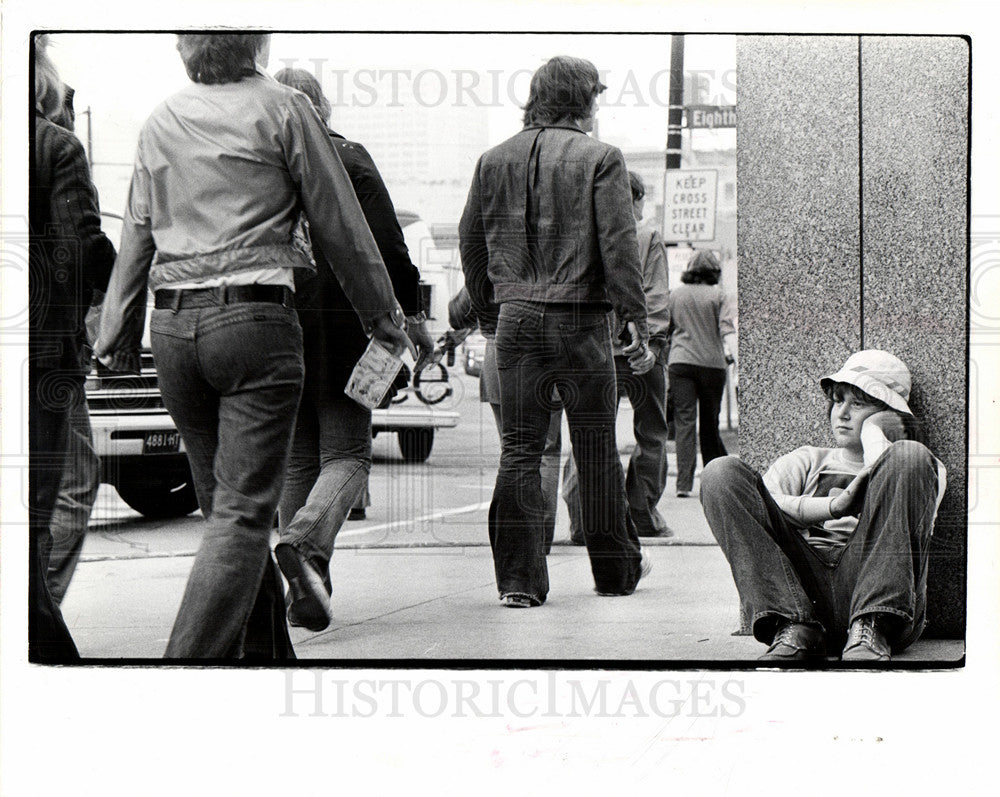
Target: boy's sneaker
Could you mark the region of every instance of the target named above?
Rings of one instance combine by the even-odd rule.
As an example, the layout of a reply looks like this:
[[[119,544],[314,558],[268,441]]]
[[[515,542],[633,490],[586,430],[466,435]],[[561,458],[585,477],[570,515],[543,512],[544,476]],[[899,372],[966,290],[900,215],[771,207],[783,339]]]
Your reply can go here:
[[[823,630],[814,626],[800,623],[786,622],[777,631],[767,652],[761,656],[759,660],[791,661],[804,660],[823,654],[825,649]]]
[[[878,627],[877,616],[873,614],[867,614],[856,619],[850,626],[847,642],[842,654],[842,661],[888,661],[892,658],[890,646],[885,636]]]
[[[330,596],[327,592],[322,577],[300,554],[292,545],[280,544],[275,547],[275,557],[282,573],[288,582],[289,590],[287,601],[287,618],[291,626],[304,627],[313,632],[318,632],[327,628],[332,620],[332,613],[330,607]]]

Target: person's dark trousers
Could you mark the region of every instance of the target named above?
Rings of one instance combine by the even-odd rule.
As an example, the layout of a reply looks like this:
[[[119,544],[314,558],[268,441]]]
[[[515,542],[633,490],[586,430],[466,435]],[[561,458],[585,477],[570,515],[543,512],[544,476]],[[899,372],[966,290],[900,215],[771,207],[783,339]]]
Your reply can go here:
[[[724,456],[727,452],[719,434],[718,421],[726,380],[726,370],[686,364],[671,364],[668,369],[670,385],[674,400],[675,444],[678,474],[677,479],[677,492],[692,492],[696,465],[696,428],[701,451],[703,466],[718,457]]]
[[[626,473],[626,494],[631,516],[640,535],[656,536],[667,530],[667,525],[656,508],[663,494],[667,478],[666,374],[664,365],[659,361],[645,374],[637,375],[632,372],[626,356],[615,356],[615,363],[619,395],[628,394],[633,410],[633,430],[635,441]]]
[[[640,536],[657,536],[669,530],[666,523],[656,507],[662,497],[667,477],[667,426],[665,414],[666,373],[663,364],[657,363],[647,374],[637,375],[633,373],[625,356],[615,356],[615,362],[618,396],[628,395],[633,408],[633,431],[635,442],[624,481],[630,516]],[[579,482],[572,459],[568,459],[564,470],[563,481],[563,495],[569,513],[571,541],[583,543],[579,504]]]
[[[80,659],[78,651],[57,604],[53,600],[47,584],[47,554],[51,546],[49,524],[64,468],[69,426],[69,409],[83,390],[79,378],[57,369],[39,368],[29,364],[29,588],[28,651],[29,661],[40,663],[68,662]]]
[[[911,441],[897,441],[875,462],[857,528],[843,549],[831,554],[811,546],[777,506],[759,474],[737,458],[728,456],[714,460],[702,473],[701,499],[708,523],[730,565],[737,589],[751,619],[755,638],[769,645],[781,619],[799,623],[819,623],[826,632],[829,653],[842,649],[850,623],[864,614],[879,614],[893,618],[889,640],[894,650],[901,650],[918,638],[925,621],[928,551],[938,485],[935,459],[922,444]]]
[[[573,452],[580,480],[582,522],[596,588],[599,592],[628,594],[634,590],[640,574],[640,544],[627,512],[621,467],[615,437],[616,384],[607,314],[602,310],[585,311],[575,306],[506,301],[501,308],[496,340],[503,424],[501,461],[489,514],[489,531],[499,592],[525,594],[542,603],[548,594],[548,577],[545,554],[544,508],[539,467],[553,408],[553,387],[557,390],[567,416]]]
[[[552,412],[541,459],[540,475],[544,509],[543,523],[546,554],[550,553],[553,541],[558,509],[558,497],[562,443],[561,438],[562,412],[561,408]],[[500,404],[491,404],[497,430],[502,440],[502,412]]]
[[[100,485],[100,460],[94,449],[88,407],[82,389],[69,412],[69,429],[66,461],[49,526],[52,547],[47,556],[47,578],[50,592],[56,604],[61,604],[81,556],[88,524]]]
[[[293,658],[282,595],[270,549],[270,535],[280,494],[304,375],[301,328],[294,309],[271,303],[247,303],[205,308],[154,310],[151,320],[152,346],[164,402],[180,432],[187,452],[200,505],[207,522],[165,653],[171,659],[248,658]]]
[[[366,490],[372,457],[371,413],[333,385],[325,383],[307,386],[299,408],[283,491],[279,505],[280,544],[292,545],[323,578],[328,591],[332,591],[329,568],[337,536],[349,513]]]

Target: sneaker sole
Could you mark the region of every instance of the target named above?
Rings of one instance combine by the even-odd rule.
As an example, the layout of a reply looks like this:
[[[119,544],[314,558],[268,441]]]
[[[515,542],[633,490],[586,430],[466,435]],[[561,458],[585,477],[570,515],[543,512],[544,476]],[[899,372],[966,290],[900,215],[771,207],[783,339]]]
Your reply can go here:
[[[274,552],[279,567],[289,584],[289,591],[291,599],[287,608],[288,620],[291,625],[302,627],[314,632],[325,630],[332,620],[329,602],[321,577],[311,568],[303,564],[297,552],[289,546],[279,546]]]

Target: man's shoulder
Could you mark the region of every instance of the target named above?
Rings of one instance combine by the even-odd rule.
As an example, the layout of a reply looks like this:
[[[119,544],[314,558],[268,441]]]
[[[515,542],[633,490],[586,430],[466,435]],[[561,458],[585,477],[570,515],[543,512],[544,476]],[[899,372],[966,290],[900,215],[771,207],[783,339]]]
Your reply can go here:
[[[350,172],[354,169],[370,166],[373,162],[368,152],[360,143],[349,140],[338,134],[331,134],[331,140],[341,159],[346,169]]]
[[[611,144],[595,139],[578,129],[559,126],[545,126],[543,127],[526,127],[499,144],[486,151],[482,157],[482,163],[501,162],[523,154],[529,150],[538,136],[542,135],[574,153],[577,158],[599,161],[611,154],[622,157],[619,149]]]

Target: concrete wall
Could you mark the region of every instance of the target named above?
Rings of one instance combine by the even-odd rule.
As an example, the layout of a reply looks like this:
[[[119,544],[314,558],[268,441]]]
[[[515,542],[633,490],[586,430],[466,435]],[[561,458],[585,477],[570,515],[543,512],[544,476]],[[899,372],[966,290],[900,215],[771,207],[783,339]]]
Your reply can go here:
[[[884,348],[900,356],[910,366],[915,385],[912,406],[924,423],[924,440],[948,467],[949,483],[932,544],[928,635],[959,637],[964,634],[966,525],[967,245],[968,87],[969,48],[965,40],[949,37],[747,36],[738,38],[738,231],[741,451],[748,462],[761,469],[777,456],[800,444],[829,445],[829,425],[817,379],[859,348]]]

